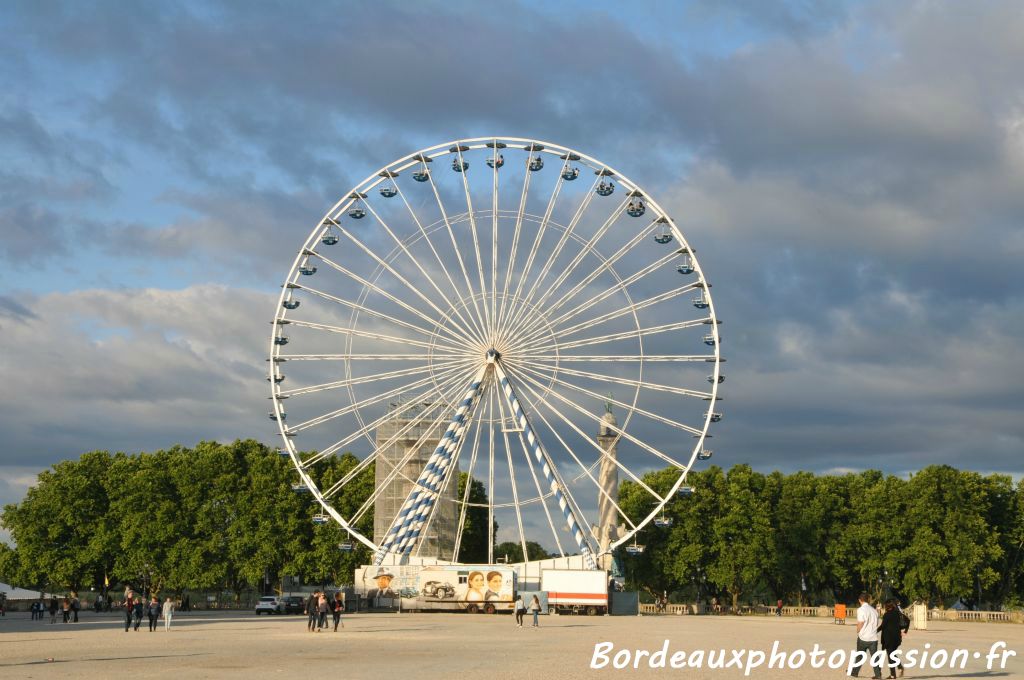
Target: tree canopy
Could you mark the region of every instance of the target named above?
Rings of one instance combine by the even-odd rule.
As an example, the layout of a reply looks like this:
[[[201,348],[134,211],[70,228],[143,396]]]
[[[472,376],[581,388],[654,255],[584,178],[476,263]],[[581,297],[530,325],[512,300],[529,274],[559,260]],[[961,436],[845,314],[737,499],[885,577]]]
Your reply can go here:
[[[1024,484],[1003,475],[982,475],[945,466],[928,467],[905,479],[871,471],[841,475],[760,473],[742,464],[726,471],[714,466],[688,475],[695,494],[671,499],[664,510],[672,525],[659,528],[650,522],[636,539],[647,546],[642,554],[622,556],[631,586],[653,593],[671,592],[685,598],[772,602],[777,598],[800,604],[852,601],[860,590],[947,605],[958,599],[994,606],[1020,606],[1024,600]],[[0,579],[26,587],[78,589],[103,586],[105,580],[168,591],[259,588],[281,587],[284,576],[298,576],[307,583],[346,583],[357,566],[371,562],[370,549],[356,541],[351,552],[338,549],[349,537],[337,523],[315,525],[309,520],[319,507],[308,495],[293,493],[294,472],[289,461],[254,440],[240,440],[226,445],[212,442],[134,455],[94,451],[45,469],[20,503],[4,506],[0,521],[11,533],[15,547],[0,544]],[[482,481],[460,474],[458,495],[471,501],[461,523],[460,561],[483,564],[488,560],[487,491]],[[364,468],[332,501],[343,516],[351,516],[374,492],[374,467]],[[309,472],[323,489],[356,467],[359,459],[348,453],[321,459]],[[632,480],[620,484],[619,505],[631,518],[650,514],[649,494]],[[679,471],[667,469],[646,473],[643,483],[666,495]],[[494,546],[494,557],[522,561],[522,545],[516,540]],[[372,535],[372,505],[357,523],[364,535]],[[543,546],[527,540],[529,559],[549,557]]]

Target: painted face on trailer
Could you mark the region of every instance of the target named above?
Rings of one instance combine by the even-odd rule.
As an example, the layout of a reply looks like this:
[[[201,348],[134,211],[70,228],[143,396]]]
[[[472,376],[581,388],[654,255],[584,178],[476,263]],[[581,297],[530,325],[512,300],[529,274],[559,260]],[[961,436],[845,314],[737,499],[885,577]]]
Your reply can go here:
[[[381,590],[385,590],[389,588],[392,578],[390,575],[381,575],[376,578],[377,587]]]
[[[484,577],[482,573],[478,572],[474,572],[470,577],[469,582],[469,587],[474,590],[479,590],[483,588],[484,582]]]
[[[503,581],[502,575],[497,573],[493,574],[488,582],[488,589],[496,593],[500,592]]]

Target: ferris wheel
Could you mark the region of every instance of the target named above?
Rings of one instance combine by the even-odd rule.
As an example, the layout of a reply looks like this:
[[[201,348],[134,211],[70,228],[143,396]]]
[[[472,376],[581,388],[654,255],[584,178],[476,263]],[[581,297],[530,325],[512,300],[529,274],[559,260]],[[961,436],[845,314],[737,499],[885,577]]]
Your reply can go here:
[[[486,509],[489,547],[501,539],[518,543],[529,561],[528,542],[558,555],[581,555],[589,567],[652,523],[662,527],[670,499],[693,492],[684,482],[691,467],[712,455],[706,447],[722,381],[719,325],[707,280],[692,248],[671,216],[634,182],[601,161],[560,145],[520,138],[474,138],[426,148],[390,163],[352,189],[316,224],[294,258],[278,300],[270,342],[271,419],[276,421],[283,441],[280,452],[291,460],[300,476],[295,489],[312,494],[323,508],[315,521],[336,522],[373,554],[374,564],[426,554],[459,563],[467,512]],[[316,464],[347,451],[360,461],[339,479],[318,486],[311,471]],[[627,480],[645,496],[642,512],[631,516],[618,503],[617,484]],[[672,488],[656,490],[643,479],[646,472],[669,468]],[[376,483],[353,504],[354,480],[371,470]],[[461,473],[485,489],[485,500],[458,486]],[[374,531],[364,528],[373,512]]]

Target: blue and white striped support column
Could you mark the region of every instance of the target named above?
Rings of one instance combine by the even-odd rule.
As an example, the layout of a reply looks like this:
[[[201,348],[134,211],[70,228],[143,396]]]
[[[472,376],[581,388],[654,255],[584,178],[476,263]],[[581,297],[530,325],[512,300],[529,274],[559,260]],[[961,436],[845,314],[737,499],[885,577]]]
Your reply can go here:
[[[374,565],[380,566],[388,552],[409,552],[426,516],[436,500],[455,451],[468,425],[468,416],[472,409],[489,366],[485,365],[474,378],[443,436],[418,477],[416,485],[400,510],[374,556]]]
[[[535,434],[506,374],[499,363],[495,362],[496,376],[519,428],[523,430],[523,435],[531,450],[531,453],[541,468],[549,488],[553,493],[588,568],[597,569],[593,553],[584,535],[580,519],[576,517],[574,510],[569,504],[561,485],[549,463],[548,458]]]

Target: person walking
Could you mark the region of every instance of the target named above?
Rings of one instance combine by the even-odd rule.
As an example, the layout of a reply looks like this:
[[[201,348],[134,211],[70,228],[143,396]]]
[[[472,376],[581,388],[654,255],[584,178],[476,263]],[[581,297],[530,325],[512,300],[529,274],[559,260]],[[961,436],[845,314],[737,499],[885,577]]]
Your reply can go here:
[[[539,622],[538,617],[540,609],[540,603],[537,595],[533,595],[531,602],[529,606],[529,610],[533,616],[533,620],[532,627],[539,627]]]
[[[148,616],[149,624],[149,632],[155,632],[157,626],[157,622],[161,612],[161,606],[157,597],[153,594],[146,610]]]
[[[521,594],[518,596],[514,606],[516,623],[517,627],[522,627],[524,614],[526,607],[525,603]]]
[[[70,622],[71,608],[71,602],[69,597],[64,597],[62,601],[61,607],[62,613],[62,623],[66,624]]]
[[[335,595],[332,605],[333,627],[333,631],[337,632],[339,624],[341,621],[342,612],[344,611],[345,605],[344,596],[342,592],[338,591]],[[341,624],[343,628],[345,626]]]
[[[125,598],[123,606],[125,615],[125,632],[128,632],[131,626],[133,617],[134,607],[134,597],[130,595]]]
[[[317,604],[317,613],[318,615],[316,633],[327,626],[327,617],[329,609],[329,603],[325,592],[321,592],[319,596]]]
[[[909,618],[905,622],[903,614],[894,600],[890,600],[885,603],[885,611],[877,630],[880,634],[882,646],[886,653],[886,658],[889,671],[889,678],[896,678],[898,669],[900,676],[903,676],[903,666],[899,655],[894,653],[900,648],[903,636],[909,629]]]
[[[56,613],[58,609],[58,602],[56,596],[52,594],[49,604],[48,609],[50,616],[50,623],[53,624],[56,622]]]
[[[783,606],[784,605],[783,600],[779,597],[776,604],[776,616],[781,618],[782,614]]]
[[[314,591],[307,600],[305,610],[308,617],[307,624],[307,630],[312,632],[316,623],[318,614],[317,610],[319,597],[319,591]]]
[[[77,592],[72,592],[71,595],[70,607],[73,618],[73,623],[78,623],[78,614],[80,607],[80,600],[78,596]]]
[[[164,622],[164,628],[166,632],[170,630],[172,618],[174,610],[174,604],[171,598],[167,597],[162,607],[162,614]]]
[[[860,606],[857,611],[858,633],[856,651],[867,653],[868,659],[850,673],[852,677],[858,677],[860,671],[866,663],[871,662],[873,671],[873,679],[881,680],[881,665],[874,665],[874,657],[878,649],[878,637],[879,619],[877,610],[870,603],[870,597],[866,592],[862,592],[859,597]]]
[[[133,601],[132,609],[133,621],[133,628],[136,633],[139,629],[145,607],[141,597],[136,596]]]

